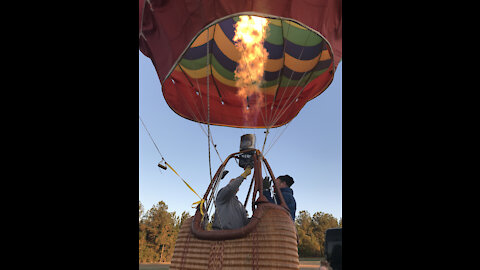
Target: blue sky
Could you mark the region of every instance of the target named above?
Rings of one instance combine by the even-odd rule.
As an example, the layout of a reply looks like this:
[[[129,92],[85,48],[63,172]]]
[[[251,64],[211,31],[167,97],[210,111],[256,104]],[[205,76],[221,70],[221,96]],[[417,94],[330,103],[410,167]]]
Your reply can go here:
[[[297,204],[297,216],[300,210],[306,210],[312,215],[316,212],[330,213],[337,219],[342,218],[342,61],[337,68],[333,82],[326,91],[306,104],[297,116],[286,126],[270,130],[265,148],[266,158],[276,177],[288,173],[296,181],[292,187]],[[182,118],[170,109],[166,103],[161,90],[161,85],[151,60],[139,52],[139,113],[164,158],[195,191],[201,198],[208,187],[210,179],[207,137],[198,123]],[[162,200],[168,205],[168,211],[174,211],[179,215],[185,210],[192,215],[196,212],[191,205],[199,199],[172,170],[163,170],[157,167],[161,157],[139,119],[139,198],[146,211]],[[211,132],[218,151],[223,161],[229,154],[239,151],[240,138],[243,134],[252,133],[256,135],[257,148],[262,148],[265,129],[245,129],[211,126]],[[220,184],[220,188],[227,184],[229,179],[239,176],[243,171],[232,159],[227,166],[229,173]],[[211,160],[212,176],[222,162],[212,146],[210,154]],[[237,197],[244,203],[253,172],[241,186]],[[250,198],[246,208],[251,215]],[[277,142],[270,147],[277,138]]]

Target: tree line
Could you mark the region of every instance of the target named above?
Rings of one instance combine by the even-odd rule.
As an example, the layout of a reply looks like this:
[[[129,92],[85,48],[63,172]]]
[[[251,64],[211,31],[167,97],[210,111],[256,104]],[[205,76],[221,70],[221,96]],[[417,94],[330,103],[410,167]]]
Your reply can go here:
[[[178,233],[184,221],[191,216],[186,210],[179,215],[175,212],[168,212],[168,207],[165,202],[161,201],[146,212],[139,200],[139,263],[148,263],[169,262],[172,258]],[[298,251],[300,257],[324,257],[324,247],[325,231],[330,228],[342,227],[342,219],[338,220],[330,214],[321,212],[315,212],[312,217],[308,212],[303,210],[298,213],[295,222],[299,239]]]
[[[178,233],[183,223],[190,215],[185,210],[181,215],[177,216],[175,212],[168,212],[168,206],[162,201],[161,201],[146,212],[144,212],[144,207],[139,200],[139,263],[148,263],[169,262],[172,257]]]

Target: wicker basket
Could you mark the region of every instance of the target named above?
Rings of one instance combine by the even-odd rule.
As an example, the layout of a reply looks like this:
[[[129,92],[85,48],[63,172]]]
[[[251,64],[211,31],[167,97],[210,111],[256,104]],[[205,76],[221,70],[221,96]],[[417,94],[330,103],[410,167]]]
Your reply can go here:
[[[192,231],[192,227],[193,217],[185,221],[178,235],[170,269],[180,269],[184,270],[191,269],[233,269],[237,270],[244,269],[299,269],[299,265],[296,228],[287,210],[273,204],[267,203],[260,206],[262,214],[252,231],[245,236],[237,239],[223,240],[202,240],[195,236]]]

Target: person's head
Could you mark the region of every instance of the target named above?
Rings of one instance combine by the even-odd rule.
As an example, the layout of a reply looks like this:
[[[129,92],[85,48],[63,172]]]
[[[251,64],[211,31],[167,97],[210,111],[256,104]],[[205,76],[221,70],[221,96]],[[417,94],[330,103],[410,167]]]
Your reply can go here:
[[[294,181],[292,177],[288,175],[282,175],[277,178],[279,181],[279,188],[291,187],[293,185]]]

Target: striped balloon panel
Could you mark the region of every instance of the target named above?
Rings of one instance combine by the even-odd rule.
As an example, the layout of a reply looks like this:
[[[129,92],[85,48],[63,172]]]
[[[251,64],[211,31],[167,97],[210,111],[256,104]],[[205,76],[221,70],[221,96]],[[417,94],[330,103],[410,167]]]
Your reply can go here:
[[[178,114],[186,118],[197,122],[236,127],[260,128],[281,126],[292,120],[309,100],[317,96],[327,88],[333,77],[333,58],[329,44],[322,36],[293,21],[269,18],[264,47],[268,53],[268,58],[264,66],[263,80],[259,88],[259,93],[251,96],[246,100],[241,100],[237,93],[235,71],[242,56],[236,47],[233,40],[235,33],[235,25],[239,17],[229,17],[201,31],[183,55],[173,71],[162,86],[165,98],[170,107]],[[247,116],[245,107],[250,109]],[[211,101],[206,101],[207,95]]]

